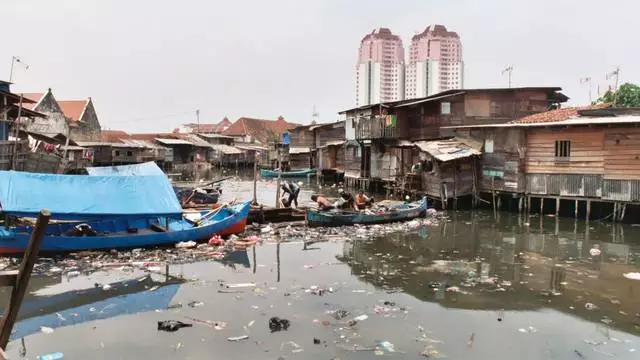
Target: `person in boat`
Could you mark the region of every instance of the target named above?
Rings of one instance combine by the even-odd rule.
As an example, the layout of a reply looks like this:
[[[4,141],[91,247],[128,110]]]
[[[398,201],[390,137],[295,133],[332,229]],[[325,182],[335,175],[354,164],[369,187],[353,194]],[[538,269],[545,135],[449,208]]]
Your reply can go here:
[[[319,211],[327,211],[333,209],[334,209],[334,205],[326,198],[327,197],[316,195],[315,194],[311,196],[311,200],[317,203]]]
[[[333,205],[337,208],[345,210],[349,209],[358,210],[355,199],[351,193],[347,192],[342,189],[338,189],[338,193],[340,197],[337,202]]]
[[[281,187],[283,194],[281,200],[284,207],[291,207],[292,203],[295,204],[296,209],[298,206],[298,198],[300,190],[300,186],[293,182],[290,182],[285,180]]]
[[[359,190],[358,193],[355,198],[355,203],[358,210],[363,210],[371,206],[374,200],[373,199],[366,196],[363,190]]]

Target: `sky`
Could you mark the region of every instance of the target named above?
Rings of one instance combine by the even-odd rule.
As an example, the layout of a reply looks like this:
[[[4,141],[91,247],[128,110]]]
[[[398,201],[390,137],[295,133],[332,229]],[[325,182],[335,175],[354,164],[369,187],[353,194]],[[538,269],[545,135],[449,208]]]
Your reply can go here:
[[[103,128],[139,132],[164,132],[196,120],[196,109],[200,110],[200,123],[214,123],[226,116],[233,121],[242,116],[271,119],[282,116],[288,121],[305,124],[311,122],[314,104],[321,122],[336,121],[340,111],[354,106],[357,51],[363,36],[377,27],[387,27],[402,38],[407,53],[411,36],[432,24],[443,24],[460,35],[463,46],[466,88],[507,87],[507,78],[500,73],[508,64],[513,66],[513,86],[561,86],[575,105],[588,103],[588,86],[580,83],[580,78],[591,77],[594,98],[599,82],[604,90],[608,83],[604,75],[620,66],[620,82],[640,82],[640,42],[635,21],[640,13],[640,1],[634,0],[396,0],[180,0],[0,0],[0,15],[5,32],[0,50],[0,79],[8,80],[13,56],[19,56],[28,69],[16,64],[13,76],[13,92],[43,92],[51,87],[58,100],[92,98]]]

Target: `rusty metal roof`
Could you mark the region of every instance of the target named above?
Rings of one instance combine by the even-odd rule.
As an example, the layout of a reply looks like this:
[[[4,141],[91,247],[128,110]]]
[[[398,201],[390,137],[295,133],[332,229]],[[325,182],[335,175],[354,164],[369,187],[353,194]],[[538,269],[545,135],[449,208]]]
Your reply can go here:
[[[481,154],[479,142],[467,139],[459,138],[451,138],[451,139],[427,141],[418,141],[414,142],[415,146],[421,151],[427,153],[438,160],[444,162]]]

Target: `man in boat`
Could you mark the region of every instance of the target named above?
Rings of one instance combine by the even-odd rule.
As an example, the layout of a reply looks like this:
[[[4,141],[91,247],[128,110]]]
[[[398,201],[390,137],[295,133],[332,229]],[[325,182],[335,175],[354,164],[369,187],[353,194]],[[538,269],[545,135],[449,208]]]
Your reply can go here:
[[[333,205],[337,208],[346,210],[348,209],[352,209],[357,211],[358,209],[356,205],[355,199],[351,193],[347,192],[346,193],[343,189],[339,189],[337,193],[341,196],[340,197],[337,202]]]
[[[311,200],[317,203],[319,211],[327,211],[335,208],[334,207],[334,206],[326,197],[317,195],[313,194],[315,195],[311,195]]]
[[[359,190],[358,193],[355,198],[355,203],[358,210],[363,210],[371,206],[373,202],[373,198],[370,198],[365,195],[363,190]]]
[[[296,208],[298,208],[298,199],[300,188],[296,183],[285,180],[281,187],[283,194],[281,200],[284,207],[291,207],[292,203],[294,203]]]

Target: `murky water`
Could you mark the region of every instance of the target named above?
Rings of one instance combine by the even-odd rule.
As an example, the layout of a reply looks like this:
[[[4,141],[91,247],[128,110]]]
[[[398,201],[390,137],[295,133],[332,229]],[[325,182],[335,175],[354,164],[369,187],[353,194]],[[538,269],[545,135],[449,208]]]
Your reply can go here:
[[[490,213],[450,212],[429,226],[407,227],[403,231],[361,240],[355,228],[340,230],[329,242],[314,244],[312,249],[303,250],[300,243],[265,244],[244,252],[236,252],[223,263],[214,261],[170,266],[171,275],[185,277],[187,281],[115,269],[72,278],[59,275],[32,278],[31,290],[7,353],[17,359],[23,335],[28,358],[59,351],[68,359],[279,359],[367,359],[377,356],[420,359],[422,352],[434,358],[467,359],[638,359],[640,355],[640,281],[626,279],[621,274],[640,270],[640,227],[540,217],[527,217],[501,213],[497,219]],[[246,182],[224,184],[223,200],[251,198],[252,183]],[[157,331],[157,321],[171,319],[195,324],[170,334]],[[275,182],[258,182],[258,200],[265,203],[275,202]],[[290,330],[271,333],[266,323],[273,315],[291,320]],[[256,288],[227,289],[219,283],[256,283]],[[305,186],[300,199],[307,202],[312,189]],[[246,341],[230,342],[227,338],[248,334]],[[112,284],[109,290],[94,287],[94,283]],[[53,333],[41,333],[40,326],[56,329]],[[344,317],[337,319],[337,310],[345,310]],[[593,257],[590,251],[596,247],[601,253]],[[328,290],[318,296],[316,287]]]

